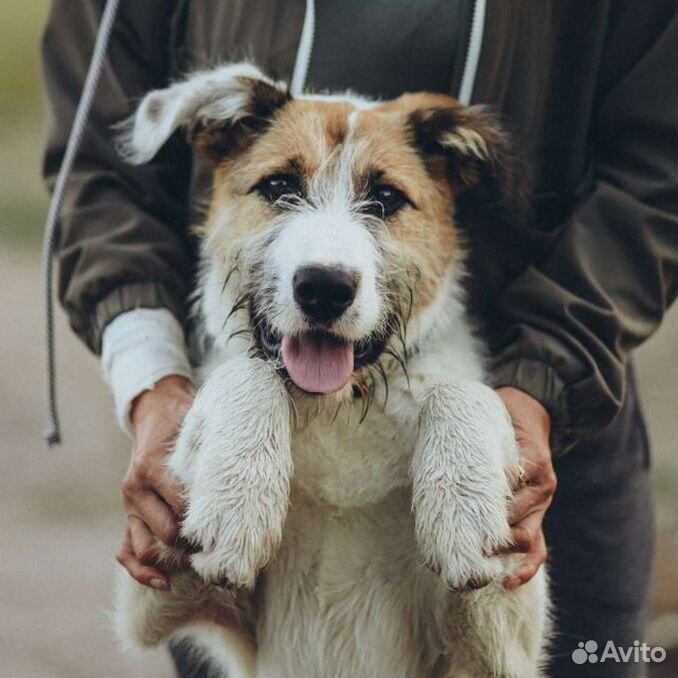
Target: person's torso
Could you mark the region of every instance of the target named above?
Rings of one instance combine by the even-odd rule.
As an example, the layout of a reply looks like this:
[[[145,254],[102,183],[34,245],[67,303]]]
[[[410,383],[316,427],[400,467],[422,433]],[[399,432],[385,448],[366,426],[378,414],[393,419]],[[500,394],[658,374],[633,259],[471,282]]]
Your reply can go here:
[[[482,43],[471,103],[492,106],[513,134],[530,171],[534,192],[534,217],[529,224],[467,224],[475,248],[471,268],[483,282],[481,307],[528,265],[537,263],[547,252],[577,201],[591,189],[591,128],[610,0],[582,4],[574,0],[486,0]],[[373,96],[392,97],[408,90],[437,90],[457,96],[469,42],[472,14],[478,0],[425,0],[420,3],[346,0],[315,0],[315,30],[306,85],[314,90],[339,91],[350,89]],[[172,68],[177,74],[196,67],[249,58],[274,78],[291,81],[307,5],[304,0],[178,0],[171,46]],[[208,182],[209,169],[197,162],[194,193],[201,193]]]

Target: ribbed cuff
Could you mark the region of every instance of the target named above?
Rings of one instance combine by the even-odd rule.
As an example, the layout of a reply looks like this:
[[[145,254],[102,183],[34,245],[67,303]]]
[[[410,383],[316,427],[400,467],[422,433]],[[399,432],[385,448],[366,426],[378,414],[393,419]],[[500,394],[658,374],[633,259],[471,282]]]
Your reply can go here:
[[[172,293],[168,287],[154,282],[135,283],[122,286],[115,289],[97,303],[94,313],[90,316],[85,338],[88,345],[97,355],[101,352],[103,332],[114,319],[121,314],[136,309],[166,309],[181,323],[185,317],[185,309],[183,301],[179,301],[176,294]]]
[[[526,358],[515,358],[496,363],[493,367],[491,374],[492,383],[495,388],[506,387],[513,387],[526,393],[542,404],[550,414],[552,427],[551,445],[554,454],[561,454],[568,449],[574,442],[569,434],[570,420],[564,395],[565,385],[554,369],[550,366],[537,360]]]
[[[104,330],[102,344],[102,366],[105,380],[111,388],[114,397],[117,420],[122,429],[131,434],[130,410],[134,399],[144,391],[152,389],[159,380],[170,375],[177,375],[192,379],[192,372],[187,353],[183,330],[176,318],[167,309],[137,309],[118,315]]]

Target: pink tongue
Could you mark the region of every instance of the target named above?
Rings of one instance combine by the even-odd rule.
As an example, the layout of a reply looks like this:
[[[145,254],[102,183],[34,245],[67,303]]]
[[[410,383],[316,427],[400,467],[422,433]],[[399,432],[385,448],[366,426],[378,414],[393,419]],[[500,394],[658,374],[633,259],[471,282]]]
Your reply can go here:
[[[282,341],[282,355],[284,364],[291,379],[300,388],[308,392],[326,394],[340,390],[347,384],[352,374],[354,365],[353,347],[350,343],[340,341],[326,334],[311,332],[307,332],[298,337],[284,337]]]

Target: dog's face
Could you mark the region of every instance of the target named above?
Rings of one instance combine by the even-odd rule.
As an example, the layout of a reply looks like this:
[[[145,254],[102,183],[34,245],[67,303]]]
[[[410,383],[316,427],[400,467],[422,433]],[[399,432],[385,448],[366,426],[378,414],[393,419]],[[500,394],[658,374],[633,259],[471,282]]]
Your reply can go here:
[[[234,65],[198,75],[167,90],[149,94],[138,110],[127,143],[136,162],[150,158],[178,125],[191,126],[195,144],[215,162],[214,189],[206,225],[204,251],[213,278],[216,274],[224,319],[235,309],[246,312],[253,341],[260,354],[279,362],[294,383],[304,391],[319,394],[340,392],[373,365],[383,371],[382,355],[401,363],[407,359],[406,334],[414,326],[420,340],[426,315],[436,314],[453,276],[457,239],[454,223],[455,197],[488,179],[496,183],[498,174],[508,167],[507,140],[484,111],[462,108],[454,99],[440,95],[412,94],[383,104],[345,97],[288,97],[286,90],[247,65]]]

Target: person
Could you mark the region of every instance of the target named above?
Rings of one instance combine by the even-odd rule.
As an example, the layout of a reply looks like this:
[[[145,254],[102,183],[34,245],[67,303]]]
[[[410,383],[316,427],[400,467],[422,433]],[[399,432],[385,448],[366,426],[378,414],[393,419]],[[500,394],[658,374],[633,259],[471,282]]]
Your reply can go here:
[[[470,245],[469,306],[492,350],[492,378],[516,426],[527,482],[510,504],[516,549],[526,554],[519,570],[504,583],[510,588],[527,581],[544,561],[548,542],[556,627],[549,676],[642,676],[642,664],[573,663],[572,652],[587,639],[627,647],[643,639],[653,542],[648,447],[630,360],[632,350],[653,333],[676,292],[678,277],[678,89],[673,82],[678,55],[678,7],[673,0],[615,0],[540,2],[486,0],[359,1],[247,0],[152,1],[121,4],[94,107],[67,192],[58,237],[59,295],[74,331],[102,360],[106,377],[113,388],[119,420],[133,435],[131,463],[123,484],[128,524],[118,559],[138,582],[167,589],[169,577],[154,561],[156,542],[175,543],[183,507],[180,490],[164,470],[167,453],[194,395],[186,338],[190,333],[187,309],[196,256],[189,225],[199,220],[198,199],[209,190],[209,171],[179,135],[146,167],[128,167],[116,154],[111,126],[126,118],[143,94],[200,65],[251,58],[273,77],[292,78],[305,20],[306,87],[317,91],[346,89],[385,98],[420,89],[459,94],[495,109],[518,143],[533,183],[532,216],[527,222],[511,223],[493,217],[492,204],[462,211],[458,218]],[[54,0],[42,47],[50,120],[44,171],[49,182],[59,169],[104,4],[99,0]],[[186,647],[172,648],[180,676],[204,675],[206,668],[192,664]]]

